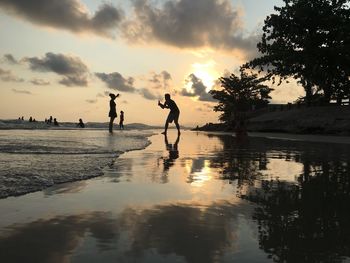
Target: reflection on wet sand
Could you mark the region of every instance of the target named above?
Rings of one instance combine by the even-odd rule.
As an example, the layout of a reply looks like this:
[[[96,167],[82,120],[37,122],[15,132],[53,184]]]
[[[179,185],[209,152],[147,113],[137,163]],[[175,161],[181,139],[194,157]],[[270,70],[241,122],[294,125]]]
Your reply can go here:
[[[247,145],[243,148],[235,147],[228,137],[221,137],[225,149],[213,163],[221,167],[224,179],[241,181],[238,185],[238,191],[241,198],[248,200],[258,205],[254,213],[253,217],[257,222],[259,230],[259,245],[275,262],[342,262],[346,257],[350,257],[350,149],[346,146],[338,145],[266,140],[253,140],[254,146],[254,151],[250,150],[251,146]],[[276,178],[261,176],[261,171],[266,170],[268,164],[275,158],[281,159],[290,162],[300,163],[303,167],[298,174],[291,174],[288,180],[280,180]],[[273,175],[284,172],[280,171],[273,171]],[[247,158],[251,153],[255,155]],[[268,175],[272,173],[264,172]]]
[[[12,225],[7,228],[5,234],[0,237],[0,254],[4,262],[69,262],[72,254],[75,262],[85,262],[86,257],[79,254],[87,253],[92,255],[105,254],[110,256],[108,261],[117,260],[116,262],[141,262],[147,257],[149,252],[153,251],[154,260],[164,258],[173,254],[182,262],[213,262],[218,260],[227,252],[233,253],[237,248],[237,225],[240,217],[247,216],[251,211],[250,207],[234,206],[228,203],[215,203],[208,206],[194,206],[177,204],[152,207],[151,209],[139,210],[128,208],[115,217],[112,213],[98,212],[41,220],[22,225]],[[88,246],[89,241],[97,244],[90,252],[82,250],[77,254],[81,247]]]
[[[104,170],[106,176],[96,179],[45,190],[46,197],[55,201],[53,205],[61,211],[56,215],[54,209],[33,220],[22,219],[21,223],[14,222],[0,229],[0,257],[5,262],[152,262],[251,262],[341,262],[350,255],[350,148],[337,144],[315,143],[287,141],[259,138],[251,138],[242,142],[231,136],[184,133],[180,137],[152,136],[152,144],[147,149],[124,154]],[[64,197],[81,200],[76,204],[84,204],[84,211],[78,212],[65,208]],[[28,205],[36,206],[41,199],[35,199],[32,204],[29,197]],[[91,205],[97,200],[103,200],[97,205]]]
[[[96,213],[69,216],[65,216],[44,220],[44,219],[32,222],[22,225],[12,225],[7,227],[0,238],[0,253],[2,262],[70,262],[70,258],[73,253],[84,242],[87,233],[97,241],[96,248],[100,251],[111,249],[110,245],[117,239],[118,232],[110,213],[94,212]]]

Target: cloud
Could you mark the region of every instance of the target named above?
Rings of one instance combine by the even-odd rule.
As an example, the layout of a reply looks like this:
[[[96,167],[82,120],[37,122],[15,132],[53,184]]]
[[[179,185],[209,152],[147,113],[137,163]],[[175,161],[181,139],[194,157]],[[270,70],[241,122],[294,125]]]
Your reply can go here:
[[[256,34],[248,35],[244,33],[242,25],[242,16],[240,11],[234,8],[229,0],[205,0],[197,1],[191,0],[165,1],[160,7],[148,0],[135,0],[133,3],[133,17],[123,23],[122,31],[122,35],[131,42],[149,43],[149,41],[155,41],[181,48],[197,48],[208,47],[217,49],[236,50],[242,51],[247,55],[257,51],[256,45],[259,38]]]
[[[197,77],[193,74],[190,74],[186,80],[186,84],[190,83],[191,85],[191,90],[190,92],[186,89],[185,88],[181,90],[180,94],[184,96],[191,97],[197,97],[199,101],[215,102],[216,101],[207,91],[206,92],[207,88],[203,83],[202,80]]]
[[[96,97],[101,98],[105,98],[103,97],[109,96],[105,94],[105,95],[101,93],[97,93],[96,96]]]
[[[5,54],[2,59],[3,62],[14,65],[16,65],[20,63],[16,60],[12,54]]]
[[[150,90],[146,88],[141,88],[143,89],[138,90],[139,94],[144,98],[148,100],[155,100],[159,99],[159,96],[154,95]]]
[[[13,73],[9,70],[5,70],[1,68],[0,69],[0,80],[4,81],[5,82],[23,82],[24,80],[23,78],[19,78],[13,75]]]
[[[28,63],[31,70],[35,71],[44,72],[53,72],[64,77],[59,82],[59,83],[66,86],[87,86],[88,82],[87,78],[89,73],[87,66],[82,62],[80,58],[62,54],[55,54],[50,52],[45,54],[44,58],[32,57],[28,58],[24,58],[24,61]]]
[[[86,99],[85,101],[88,103],[93,104],[97,103],[97,99]]]
[[[33,94],[29,91],[25,90],[12,89],[13,92],[15,93],[22,94],[31,95]]]
[[[40,79],[34,79],[30,80],[30,84],[31,83],[34,85],[41,86],[45,86],[51,84],[49,83],[51,82]]]
[[[17,16],[21,18],[29,21],[35,24],[68,30],[74,32],[91,32],[98,35],[107,36],[111,36],[111,31],[119,25],[123,18],[123,11],[109,4],[102,4],[92,17],[89,12],[80,0],[30,0],[0,0],[0,6],[6,13]]]
[[[153,75],[148,80],[152,85],[153,88],[158,89],[163,89],[165,90],[169,88],[170,82],[172,79],[171,74],[165,70],[158,74],[154,72],[150,73]]]
[[[95,74],[101,81],[105,82],[108,88],[124,92],[128,92],[131,93],[135,92],[134,82],[134,78],[130,77],[128,78],[124,78],[121,74],[117,72],[114,72],[109,74],[103,73],[95,73]]]

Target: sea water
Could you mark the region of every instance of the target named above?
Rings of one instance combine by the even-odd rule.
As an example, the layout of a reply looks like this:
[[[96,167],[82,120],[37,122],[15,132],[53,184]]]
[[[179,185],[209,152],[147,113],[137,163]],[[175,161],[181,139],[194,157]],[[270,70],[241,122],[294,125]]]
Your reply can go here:
[[[0,198],[14,195],[18,195],[42,189],[55,184],[60,183],[85,179],[101,175],[104,167],[111,164],[119,154],[126,151],[145,148],[149,143],[147,137],[151,132],[133,131],[117,131],[111,134],[104,130],[93,130],[73,129],[71,130],[0,130]]]
[[[160,134],[149,137],[151,144],[144,149],[127,152],[112,160],[113,164],[105,166],[102,170],[103,175],[91,179],[59,184],[25,195],[0,199],[0,262],[132,262],[155,263],[172,262],[190,263],[235,262],[291,262],[350,262],[350,145],[323,142],[290,140],[295,136],[284,135],[288,140],[255,137],[237,138],[229,134],[212,134],[185,131],[178,137],[175,131],[170,131],[167,137]],[[111,137],[104,131],[76,131],[79,136],[66,135],[58,140],[60,132],[47,133],[66,146],[86,142],[89,149],[116,149],[121,143],[117,139],[127,134],[117,132]],[[91,170],[96,166],[87,162]],[[107,140],[117,140],[114,145]],[[131,137],[140,136],[137,131]],[[69,139],[71,143],[64,143]]]

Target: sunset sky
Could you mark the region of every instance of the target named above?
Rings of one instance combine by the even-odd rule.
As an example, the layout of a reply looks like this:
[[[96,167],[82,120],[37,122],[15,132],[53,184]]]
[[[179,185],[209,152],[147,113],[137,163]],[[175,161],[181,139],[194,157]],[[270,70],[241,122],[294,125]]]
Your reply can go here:
[[[96,121],[103,122],[108,121],[109,101],[108,93],[113,92],[122,94],[117,100],[117,110],[125,111],[125,123],[138,122],[155,125],[163,124],[167,111],[157,107],[157,102],[166,93],[170,93],[181,110],[180,123],[187,126],[200,125],[210,122],[216,122],[218,114],[213,112],[212,108],[215,103],[207,93],[215,84],[217,78],[228,72],[235,72],[240,65],[257,55],[256,43],[260,38],[264,18],[273,12],[274,5],[282,5],[282,0],[140,0],[110,1],[76,0],[0,0],[0,119],[9,119],[32,116],[39,120],[52,115],[60,121],[76,121],[81,117],[85,122]],[[292,84],[286,84],[276,88],[272,95],[274,103],[293,102],[302,92],[302,88]]]

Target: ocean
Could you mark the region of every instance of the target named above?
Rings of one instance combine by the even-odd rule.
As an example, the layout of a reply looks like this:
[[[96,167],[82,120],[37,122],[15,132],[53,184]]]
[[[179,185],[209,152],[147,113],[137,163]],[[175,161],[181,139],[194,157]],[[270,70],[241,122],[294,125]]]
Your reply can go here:
[[[68,182],[90,178],[102,175],[102,169],[107,166],[113,163],[119,154],[132,150],[145,148],[149,143],[147,137],[153,133],[146,131],[116,131],[111,135],[105,130],[88,130],[84,129],[58,130],[44,130],[0,130],[0,198],[10,196],[19,195],[43,189],[58,183]]]

